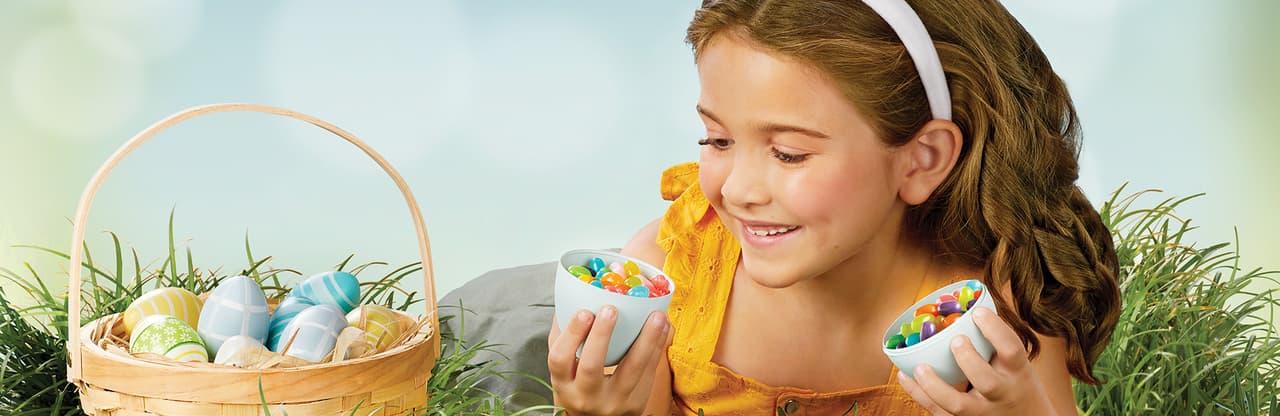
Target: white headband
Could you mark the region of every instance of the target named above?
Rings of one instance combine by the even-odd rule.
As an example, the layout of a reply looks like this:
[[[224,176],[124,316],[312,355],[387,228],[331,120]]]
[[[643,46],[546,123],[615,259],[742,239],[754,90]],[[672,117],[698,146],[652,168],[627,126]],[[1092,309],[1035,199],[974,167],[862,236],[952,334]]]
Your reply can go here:
[[[927,96],[934,119],[951,120],[951,100],[942,65],[931,38],[919,17],[905,0],[863,0],[863,2],[881,16],[897,34],[914,62]]]

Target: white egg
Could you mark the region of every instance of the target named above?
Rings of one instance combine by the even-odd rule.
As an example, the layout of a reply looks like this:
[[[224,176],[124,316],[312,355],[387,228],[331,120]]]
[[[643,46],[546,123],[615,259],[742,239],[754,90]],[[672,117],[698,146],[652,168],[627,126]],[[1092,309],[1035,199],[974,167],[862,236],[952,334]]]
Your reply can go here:
[[[262,343],[251,337],[242,335],[236,335],[225,340],[215,355],[214,363],[242,368],[246,367],[257,358],[263,355],[270,353]]]

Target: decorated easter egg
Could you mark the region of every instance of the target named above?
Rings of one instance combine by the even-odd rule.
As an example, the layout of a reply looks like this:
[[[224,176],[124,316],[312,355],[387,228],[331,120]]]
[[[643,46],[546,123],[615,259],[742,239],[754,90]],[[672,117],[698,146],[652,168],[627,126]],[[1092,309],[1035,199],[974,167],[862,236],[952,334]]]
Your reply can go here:
[[[339,307],[329,304],[322,304],[308,308],[297,315],[288,326],[281,335],[280,348],[286,349],[283,354],[311,362],[318,362],[322,360],[333,350],[340,332],[347,326],[347,321],[343,311]]]
[[[383,350],[398,338],[402,333],[398,313],[389,308],[376,305],[364,305],[347,314],[346,318],[349,325],[365,331],[365,340],[379,351]]]
[[[216,353],[214,363],[242,368],[247,367],[250,363],[263,356],[270,353],[264,345],[252,337],[241,335],[231,337],[224,341],[222,345]]]
[[[282,343],[281,336],[284,331],[296,316],[304,310],[317,305],[312,301],[305,298],[293,296],[289,296],[279,304],[272,315],[270,320],[268,341],[265,345],[272,351],[279,352]]]
[[[218,285],[206,300],[199,319],[198,332],[209,348],[210,354],[216,353],[228,338],[238,335],[248,336],[262,343],[266,342],[270,320],[265,295],[255,280],[242,276],[235,276],[227,279]]]
[[[182,288],[172,288],[166,287],[149,291],[138,298],[127,307],[123,315],[123,322],[126,332],[132,333],[138,322],[150,315],[166,315],[173,316],[185,322],[192,328],[196,328],[203,303],[194,293]]]
[[[303,297],[315,304],[330,304],[338,306],[342,309],[344,314],[354,309],[359,305],[360,297],[359,281],[354,275],[344,272],[336,271],[317,274],[307,278],[296,286],[290,294],[290,297]]]
[[[184,321],[175,317],[167,315],[150,315],[138,322],[130,339],[129,349],[131,353],[152,353],[161,355],[173,360],[185,362],[208,362],[209,358],[206,347],[200,335]]]

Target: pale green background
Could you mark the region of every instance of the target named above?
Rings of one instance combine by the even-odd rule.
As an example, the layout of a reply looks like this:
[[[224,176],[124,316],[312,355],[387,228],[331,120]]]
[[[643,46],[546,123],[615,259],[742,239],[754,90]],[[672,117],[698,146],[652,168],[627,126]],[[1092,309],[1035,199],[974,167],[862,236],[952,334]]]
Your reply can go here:
[[[131,0],[113,2],[22,0],[0,4],[0,266],[16,270],[26,260],[51,277],[65,276],[65,265],[13,244],[33,244],[67,250],[73,208],[87,179],[119,144],[149,124],[182,108],[205,103],[244,101],[284,106],[322,117],[359,135],[388,156],[415,189],[431,233],[440,295],[489,269],[551,260],[570,248],[619,246],[663,209],[656,183],[664,166],[695,159],[701,126],[693,110],[698,88],[690,52],[681,38],[698,1],[407,1],[403,2]],[[1045,49],[1075,97],[1085,130],[1081,183],[1096,204],[1126,181],[1130,189],[1159,188],[1178,196],[1209,193],[1180,211],[1204,228],[1192,235],[1203,243],[1231,240],[1238,226],[1244,266],[1280,269],[1280,222],[1276,216],[1279,143],[1269,120],[1280,120],[1280,31],[1274,24],[1280,3],[1262,0],[1225,2],[1132,0],[1006,2]],[[166,217],[176,205],[178,238],[192,247],[198,264],[243,268],[242,239],[249,230],[257,253],[275,255],[277,264],[317,273],[354,251],[358,260],[414,261],[411,223],[390,181],[353,148],[314,128],[266,116],[224,115],[183,124],[139,151],[118,170],[99,195],[89,226],[91,243],[103,255],[109,241],[103,230],[117,231],[150,262],[164,254]]]

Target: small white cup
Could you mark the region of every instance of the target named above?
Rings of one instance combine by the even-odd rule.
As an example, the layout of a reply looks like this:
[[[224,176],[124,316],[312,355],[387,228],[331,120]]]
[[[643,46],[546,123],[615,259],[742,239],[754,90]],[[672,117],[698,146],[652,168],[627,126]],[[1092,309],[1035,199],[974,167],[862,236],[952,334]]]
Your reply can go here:
[[[915,366],[922,364],[928,364],[942,380],[951,385],[956,385],[967,382],[967,378],[958,365],[950,348],[951,340],[960,335],[967,336],[978,353],[989,362],[994,352],[994,348],[981,332],[973,321],[972,309],[966,312],[951,325],[925,340],[911,346],[899,349],[883,348],[884,342],[893,335],[900,333],[902,325],[912,321],[916,309],[928,304],[934,304],[940,295],[952,293],[967,284],[967,280],[954,283],[934,291],[905,310],[886,331],[881,340],[883,351],[902,373],[914,379]],[[984,285],[983,295],[974,303],[974,308],[982,306],[996,312],[994,302]]]
[[[595,257],[602,258],[607,265],[615,262],[624,263],[629,260],[636,263],[647,278],[662,274],[661,270],[640,260],[611,251],[582,249],[567,252],[561,258],[557,269],[554,294],[557,323],[562,332],[576,312],[584,309],[597,314],[604,305],[613,305],[617,311],[617,318],[610,340],[605,360],[605,366],[617,365],[637,338],[650,314],[654,311],[667,311],[671,298],[676,289],[675,283],[667,276],[671,293],[655,298],[629,296],[611,292],[591,285],[580,280],[568,272],[568,267],[575,265],[586,265],[589,260]],[[580,355],[582,346],[577,349]]]

